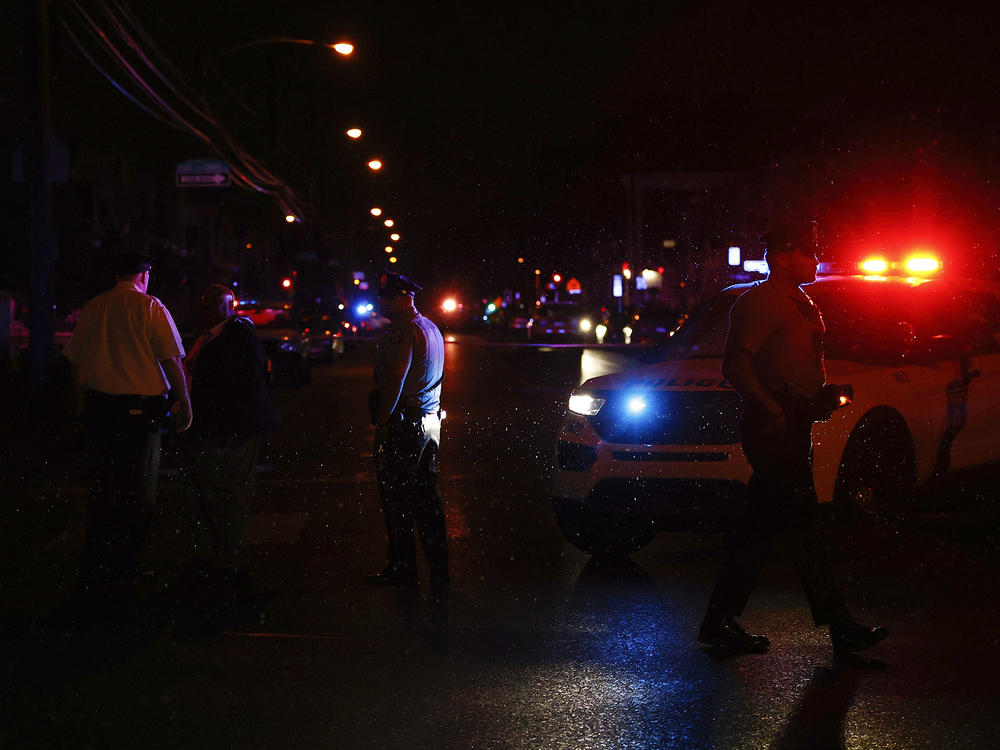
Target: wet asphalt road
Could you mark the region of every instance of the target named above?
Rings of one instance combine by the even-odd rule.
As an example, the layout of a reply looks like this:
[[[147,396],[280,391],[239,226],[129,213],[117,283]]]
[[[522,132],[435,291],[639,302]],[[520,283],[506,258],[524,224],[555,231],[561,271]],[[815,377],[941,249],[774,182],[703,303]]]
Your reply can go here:
[[[742,621],[774,643],[767,655],[726,655],[701,648],[693,639],[724,543],[722,534],[664,534],[630,559],[593,560],[563,542],[549,511],[547,489],[553,438],[568,388],[580,381],[580,350],[498,346],[461,336],[448,346],[441,484],[447,507],[453,582],[448,600],[433,599],[426,588],[408,593],[366,587],[363,577],[383,563],[384,539],[370,467],[371,436],[365,405],[372,359],[369,345],[317,371],[307,389],[278,391],[283,426],[268,450],[269,470],[259,475],[257,507],[251,530],[255,574],[270,595],[218,617],[187,586],[182,565],[198,538],[184,511],[190,492],[179,476],[163,476],[156,529],[145,558],[150,578],[139,599],[85,620],[61,604],[72,584],[85,496],[73,470],[39,470],[16,484],[4,516],[12,557],[3,565],[4,700],[0,744],[7,747],[218,748],[420,747],[489,748],[989,748],[1000,747],[997,673],[1000,665],[998,525],[995,520],[943,515],[900,524],[859,522],[839,527],[830,539],[849,601],[860,619],[888,626],[892,636],[861,659],[835,663],[824,631],[814,628],[791,569],[778,558],[766,569]]]

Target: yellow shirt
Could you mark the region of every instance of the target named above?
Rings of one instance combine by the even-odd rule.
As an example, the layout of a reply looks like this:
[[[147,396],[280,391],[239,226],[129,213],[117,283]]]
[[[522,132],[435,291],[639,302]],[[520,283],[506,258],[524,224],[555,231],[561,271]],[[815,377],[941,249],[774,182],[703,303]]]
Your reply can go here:
[[[98,391],[112,395],[136,395],[155,396],[164,394],[170,387],[159,361],[184,355],[184,350],[174,322],[168,310],[158,299],[142,292],[129,281],[119,281],[114,288],[90,300],[83,308],[71,338],[64,351],[65,356],[78,366],[81,386],[85,389]]]

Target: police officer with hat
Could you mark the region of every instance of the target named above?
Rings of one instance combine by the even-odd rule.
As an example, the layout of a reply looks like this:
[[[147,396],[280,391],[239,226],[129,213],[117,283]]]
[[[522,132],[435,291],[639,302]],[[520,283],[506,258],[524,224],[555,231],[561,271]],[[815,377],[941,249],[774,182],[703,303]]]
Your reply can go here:
[[[828,419],[836,405],[828,405],[824,393],[840,387],[826,385],[823,355],[824,324],[819,310],[801,287],[816,280],[818,242],[814,224],[778,228],[765,238],[769,277],[743,293],[732,306],[721,373],[745,400],[740,424],[742,447],[752,470],[743,517],[738,524],[723,567],[718,576],[697,638],[704,644],[760,653],[770,648],[766,636],[746,633],[736,619],[743,611],[764,558],[778,539],[785,541],[802,582],[815,625],[828,626],[833,648],[838,654],[866,649],[887,637],[886,629],[864,626],[853,619],[832,577],[830,567],[822,552],[817,526],[818,504],[813,483],[811,429],[814,421]]]
[[[89,463],[92,472],[84,548],[80,563],[81,582],[85,590],[105,594],[128,593],[136,574],[136,561],[149,532],[156,491],[162,428],[169,411],[173,411],[176,430],[183,433],[192,423],[191,405],[181,359],[184,351],[175,323],[166,307],[156,298],[147,294],[152,264],[150,256],[133,248],[115,255],[111,263],[117,285],[87,302],[64,352],[71,363],[74,380],[84,399],[80,418],[86,433]]]
[[[388,539],[386,568],[367,577],[372,584],[409,585],[416,583],[416,558],[415,527],[419,532],[434,586],[448,584],[448,556],[444,512],[437,480],[437,457],[440,441],[441,419],[440,403],[444,368],[444,347],[442,335],[436,325],[416,310],[413,296],[422,288],[407,277],[387,271],[380,276],[379,293],[383,314],[392,321],[378,342],[374,372],[375,387],[369,397],[371,416],[375,428],[374,453],[382,510]]]

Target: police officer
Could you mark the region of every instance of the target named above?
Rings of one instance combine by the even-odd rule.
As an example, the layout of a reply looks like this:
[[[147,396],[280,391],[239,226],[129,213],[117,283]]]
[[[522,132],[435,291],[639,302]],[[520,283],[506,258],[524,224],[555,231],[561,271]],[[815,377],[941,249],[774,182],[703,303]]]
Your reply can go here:
[[[831,411],[818,415],[816,404],[824,386],[823,337],[826,330],[818,309],[800,286],[815,281],[817,244],[814,225],[778,229],[766,237],[769,277],[742,294],[732,307],[721,373],[744,399],[741,433],[743,449],[752,469],[744,515],[737,527],[698,634],[701,643],[754,652],[767,651],[770,643],[765,636],[748,634],[735,620],[743,611],[763,559],[778,538],[786,539],[803,585],[815,625],[828,627],[835,652],[859,651],[874,645],[887,635],[885,628],[869,628],[854,621],[831,577],[830,566],[822,553],[816,525],[818,504],[813,484],[810,429],[815,418],[828,418]]]
[[[86,536],[80,566],[82,588],[101,593],[128,593],[136,573],[136,560],[149,532],[156,490],[160,458],[161,429],[169,412],[173,411],[176,430],[183,433],[192,423],[191,407],[181,359],[184,350],[173,319],[161,301],[147,294],[150,279],[151,257],[134,251],[117,255],[113,263],[117,281],[114,288],[93,298],[84,307],[64,353],[71,363],[75,383],[82,399],[81,421],[84,425],[91,472],[91,488],[86,520]]]
[[[437,480],[437,456],[440,440],[440,403],[444,364],[443,338],[436,325],[416,310],[413,295],[422,288],[406,277],[395,273],[383,273],[380,279],[379,295],[383,312],[392,322],[378,343],[374,370],[375,388],[370,395],[371,418],[375,427],[374,454],[382,508],[388,539],[386,568],[368,577],[369,582],[377,584],[406,585],[416,582],[415,526],[419,533],[430,571],[432,583],[439,586],[448,584],[448,559],[445,518]]]

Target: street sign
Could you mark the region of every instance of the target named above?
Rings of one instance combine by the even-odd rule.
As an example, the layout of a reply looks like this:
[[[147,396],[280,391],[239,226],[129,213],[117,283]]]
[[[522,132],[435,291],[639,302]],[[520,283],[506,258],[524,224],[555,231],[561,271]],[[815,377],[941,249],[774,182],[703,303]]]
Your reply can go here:
[[[226,187],[231,184],[230,169],[228,164],[224,161],[212,159],[192,159],[179,163],[176,168],[175,177],[175,184],[179,187]]]

